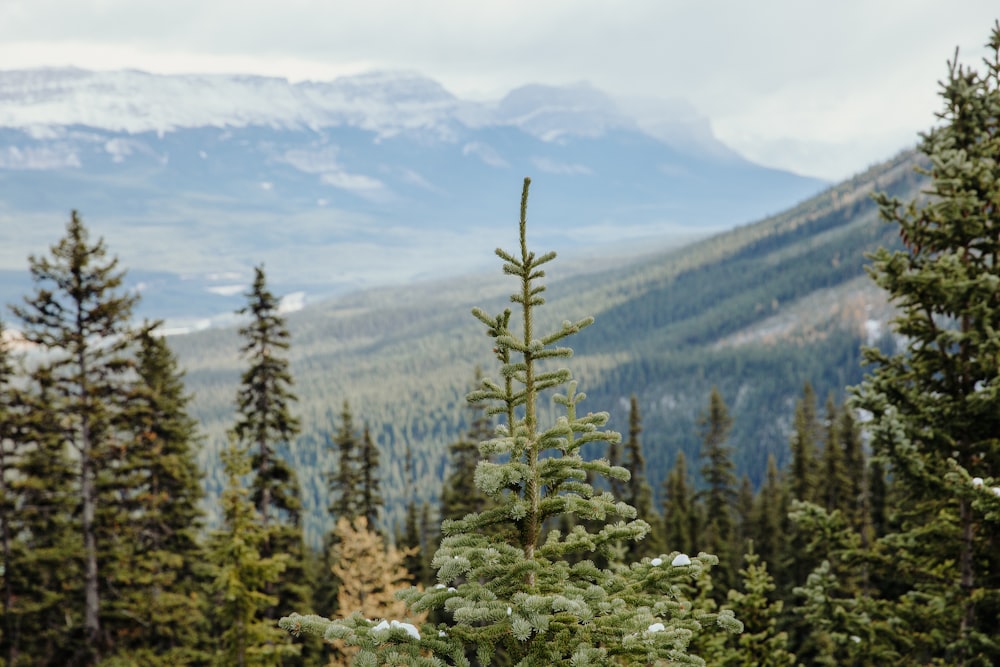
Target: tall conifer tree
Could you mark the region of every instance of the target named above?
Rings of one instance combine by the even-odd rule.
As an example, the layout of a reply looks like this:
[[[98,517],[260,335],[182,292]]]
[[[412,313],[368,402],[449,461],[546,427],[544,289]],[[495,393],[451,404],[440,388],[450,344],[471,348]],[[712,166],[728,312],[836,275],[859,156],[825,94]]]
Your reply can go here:
[[[196,423],[186,412],[190,397],[185,394],[182,373],[164,338],[147,328],[139,335],[136,362],[137,379],[127,398],[128,405],[123,427],[136,454],[129,460],[134,493],[119,524],[124,557],[116,566],[123,571],[134,573],[116,583],[119,610],[117,652],[145,664],[186,664],[201,659],[198,645],[205,629],[202,598],[203,576],[200,572],[205,555],[200,539],[204,516],[199,504],[203,494],[194,452],[199,443]]]
[[[304,558],[304,545],[301,524],[301,504],[299,483],[295,471],[278,453],[278,446],[289,446],[300,430],[299,419],[292,414],[292,404],[298,400],[292,389],[293,379],[286,354],[290,347],[290,335],[279,311],[280,301],[267,287],[264,269],[259,266],[255,268],[252,286],[246,294],[248,304],[236,312],[250,318],[239,332],[244,341],[239,351],[250,364],[242,376],[236,399],[237,417],[231,432],[238,446],[249,448],[252,453],[251,497],[266,534],[260,551],[265,559],[282,552],[287,558],[285,576],[277,588],[267,590],[277,596],[279,608],[283,610],[311,605]]]
[[[869,348],[864,355],[874,367],[858,390],[858,404],[874,415],[868,426],[876,455],[887,464],[900,498],[896,506],[900,528],[882,540],[895,548],[896,580],[909,584],[896,609],[912,626],[913,654],[957,665],[1000,663],[1000,515],[991,488],[1000,484],[1000,288],[1000,131],[1000,22],[993,28],[983,72],[952,62],[941,90],[940,124],[922,136],[920,147],[931,182],[924,196],[905,204],[885,193],[875,196],[884,220],[898,227],[904,250],[881,249],[872,255],[871,275],[900,310],[892,325],[905,342],[894,355]]]
[[[353,421],[353,413],[347,400],[343,402],[340,418],[340,424],[332,443],[337,454],[338,468],[329,474],[328,480],[331,499],[330,512],[335,519],[346,518],[350,521],[360,515],[361,491],[361,480],[359,472],[361,452]]]
[[[721,582],[720,592],[724,593],[728,588],[736,583],[735,578],[738,562],[734,547],[735,531],[733,512],[736,498],[736,478],[729,448],[726,444],[732,425],[727,406],[717,388],[712,388],[708,408],[698,421],[702,428],[702,456],[706,461],[701,470],[707,487],[702,493],[705,505],[706,519],[704,529],[699,537],[706,550],[719,556],[720,560],[719,578]]]
[[[637,560],[647,556],[654,556],[662,552],[664,546],[662,542],[661,518],[654,508],[653,495],[646,474],[646,463],[640,438],[642,430],[638,399],[634,393],[630,399],[629,424],[629,436],[624,448],[626,459],[625,466],[631,475],[624,488],[623,500],[636,509],[637,517],[648,523],[651,527],[650,533],[644,540],[630,543],[627,548],[626,557],[630,560]]]
[[[109,647],[109,638],[102,628],[102,591],[99,555],[108,545],[100,543],[101,525],[116,508],[108,506],[108,499],[100,490],[114,485],[119,466],[113,446],[118,445],[116,427],[120,419],[132,363],[129,354],[135,332],[129,322],[137,297],[122,290],[124,274],[115,258],[108,258],[103,238],[92,244],[78,213],[73,211],[64,236],[51,250],[51,257],[29,256],[29,267],[36,291],[13,311],[22,321],[24,338],[47,352],[39,371],[51,384],[52,409],[60,415],[64,445],[73,448],[79,483],[77,487],[82,544],[83,580],[83,619],[84,639],[79,646],[86,659],[98,659]]]
[[[664,509],[665,539],[667,548],[684,552],[693,551],[698,522],[694,496],[687,470],[686,458],[682,450],[676,453],[675,464],[664,482]]]

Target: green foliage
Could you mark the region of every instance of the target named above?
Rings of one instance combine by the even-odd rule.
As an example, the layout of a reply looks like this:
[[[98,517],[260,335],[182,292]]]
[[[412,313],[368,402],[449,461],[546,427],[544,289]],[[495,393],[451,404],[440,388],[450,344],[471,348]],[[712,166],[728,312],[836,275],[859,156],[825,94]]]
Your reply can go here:
[[[288,350],[290,335],[279,312],[279,300],[266,288],[266,278],[262,267],[257,266],[251,290],[246,294],[249,303],[236,313],[250,316],[250,321],[238,330],[243,340],[240,352],[250,365],[243,373],[236,401],[237,419],[231,431],[238,443],[253,448],[252,467],[255,472],[253,484],[253,498],[265,526],[274,520],[298,525],[301,506],[297,479],[293,468],[276,455],[275,446],[280,443],[287,443],[300,432],[299,420],[291,414],[291,404],[298,399],[291,390],[293,382],[288,360],[281,354]]]
[[[744,631],[736,640],[737,648],[731,648],[720,664],[744,667],[794,667],[795,655],[789,652],[789,640],[786,632],[778,630],[778,621],[782,613],[783,601],[772,599],[776,587],[765,563],[760,562],[759,557],[751,550],[745,557],[746,565],[739,573],[742,579],[742,590],[731,589],[728,594],[729,604],[744,624]]]
[[[265,592],[280,581],[288,557],[284,553],[268,557],[261,554],[268,542],[268,532],[240,480],[251,472],[251,466],[245,450],[234,447],[224,453],[224,462],[229,479],[228,486],[222,497],[222,509],[225,523],[223,529],[213,532],[209,546],[209,558],[214,570],[212,587],[214,632],[218,642],[214,663],[221,667],[261,665],[280,665],[282,656],[297,655],[299,647],[288,642],[287,638],[266,615],[266,610],[277,604],[277,598]]]
[[[115,557],[109,564],[107,578],[114,582],[109,631],[114,633],[115,656],[146,664],[179,665],[204,661],[204,655],[199,646],[206,632],[202,593],[204,552],[200,539],[203,525],[200,478],[194,456],[198,440],[195,422],[185,412],[190,399],[185,394],[180,371],[165,340],[146,329],[139,334],[136,358],[137,380],[126,399],[125,430],[130,439],[125,446],[133,452],[123,473],[134,493],[124,497],[119,510]],[[140,652],[148,655],[139,661]]]
[[[703,436],[702,456],[706,461],[702,468],[702,476],[708,487],[700,494],[704,502],[706,519],[698,540],[710,551],[718,555],[723,564],[720,568],[719,579],[724,591],[731,585],[735,585],[735,537],[734,506],[736,498],[736,479],[729,449],[726,443],[732,424],[726,404],[717,389],[713,388],[710,396],[708,409],[699,420]]]
[[[952,62],[942,88],[941,123],[923,136],[919,149],[928,158],[931,183],[925,197],[904,203],[884,192],[875,197],[883,217],[898,231],[904,250],[881,249],[872,255],[872,276],[900,309],[892,327],[904,340],[904,349],[894,355],[868,349],[865,356],[874,367],[857,391],[857,404],[873,414],[869,428],[875,453],[887,467],[898,490],[898,527],[881,539],[884,545],[901,550],[895,578],[904,591],[897,599],[898,611],[923,638],[910,654],[915,661],[940,660],[953,664],[989,664],[1000,659],[1000,562],[995,545],[1000,541],[1000,524],[983,511],[970,478],[996,479],[1000,474],[1000,310],[996,297],[1000,283],[1000,240],[996,233],[996,213],[1000,195],[1000,134],[995,130],[1000,113],[1000,23],[993,30],[983,73]]]
[[[668,547],[683,552],[693,551],[695,537],[699,532],[700,523],[694,494],[687,471],[686,458],[681,450],[677,455],[674,467],[664,482],[664,508],[665,538]]]
[[[337,518],[346,518],[351,521],[361,514],[362,508],[361,490],[362,482],[359,470],[361,454],[353,422],[353,413],[347,400],[344,400],[340,417],[340,425],[332,444],[337,454],[337,466],[335,471],[328,474],[329,493],[333,499],[329,508],[330,513]]]
[[[64,237],[50,249],[51,257],[29,257],[29,266],[36,292],[13,311],[22,321],[24,338],[47,352],[35,373],[37,381],[47,383],[50,415],[57,415],[62,446],[72,448],[74,467],[80,483],[75,486],[80,515],[78,527],[82,541],[83,597],[82,603],[83,635],[80,653],[96,659],[108,648],[108,638],[102,628],[102,612],[107,602],[100,572],[100,559],[111,555],[115,539],[113,527],[120,508],[106,490],[123,486],[129,494],[133,490],[121,476],[130,469],[129,452],[117,449],[116,432],[126,400],[128,373],[134,366],[128,354],[134,333],[129,320],[137,297],[121,291],[123,276],[115,258],[107,259],[107,249],[102,239],[92,244],[78,213],[73,212]]]
[[[592,533],[579,524],[567,535],[552,529],[542,540],[545,521],[567,513],[600,522],[610,516],[633,518],[636,510],[588,484],[588,474],[626,479],[628,472],[602,460],[588,461],[579,454],[582,444],[617,439],[617,434],[601,430],[607,419],[607,413],[578,414],[579,394],[568,370],[549,366],[548,361],[570,356],[571,349],[555,345],[593,322],[590,318],[564,324],[544,336],[535,333],[535,312],[543,303],[542,266],[554,258],[554,253],[539,255],[528,251],[525,231],[528,183],[526,178],[521,207],[520,254],[497,250],[506,274],[519,278],[519,290],[510,297],[520,312],[520,331],[513,329],[511,308],[494,317],[477,308],[472,312],[488,329],[500,367],[500,380],[487,379],[468,399],[488,402],[487,413],[504,416],[494,438],[480,443],[481,454],[498,459],[478,463],[476,485],[496,503],[491,509],[443,524],[445,536],[433,561],[440,584],[429,590],[412,589],[403,596],[413,612],[444,610],[451,621],[441,626],[406,627],[354,617],[339,621],[297,616],[282,619],[281,625],[292,632],[317,634],[361,647],[356,664],[467,664],[465,650],[474,646],[480,663],[488,663],[499,649],[517,664],[585,665],[640,664],[661,660],[692,664],[704,664],[686,650],[693,637],[714,625],[733,631],[741,627],[730,612],[712,613],[693,608],[680,589],[718,561],[714,556],[677,554],[668,565],[662,557],[603,571],[590,560],[567,561],[569,555],[610,555],[616,543],[643,538],[650,527],[640,519],[605,523]],[[565,390],[553,397],[564,413],[544,425],[538,406],[542,393],[560,388]]]
[[[625,503],[636,509],[636,517],[650,524],[650,533],[642,540],[629,543],[626,547],[625,559],[633,561],[646,557],[652,557],[664,551],[662,535],[662,520],[654,508],[652,490],[647,479],[645,459],[640,435],[642,431],[638,399],[633,393],[630,400],[629,423],[629,436],[624,446],[624,451],[626,456],[625,467],[629,472],[629,477],[621,497]],[[612,477],[612,489],[616,480]],[[706,544],[705,548],[711,552],[711,548]]]

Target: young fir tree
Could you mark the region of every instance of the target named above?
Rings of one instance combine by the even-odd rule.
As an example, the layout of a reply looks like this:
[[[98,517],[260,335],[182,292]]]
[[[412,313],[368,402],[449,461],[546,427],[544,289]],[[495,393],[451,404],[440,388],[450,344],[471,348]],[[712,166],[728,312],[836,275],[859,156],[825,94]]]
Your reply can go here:
[[[100,554],[111,546],[101,542],[102,530],[107,531],[117,508],[102,490],[119,485],[120,460],[112,445],[118,445],[118,427],[133,364],[129,353],[135,333],[130,322],[136,296],[122,291],[124,272],[118,269],[117,258],[108,259],[103,238],[91,244],[87,230],[74,210],[62,239],[52,247],[50,257],[29,256],[29,267],[36,291],[13,310],[23,323],[23,337],[45,352],[36,374],[51,382],[49,414],[58,416],[64,446],[71,448],[76,469],[80,535],[82,540],[83,588],[82,613],[83,636],[78,645],[81,660],[96,660],[109,649],[109,637],[102,627],[102,598],[107,592],[102,585]]]
[[[630,543],[626,550],[626,560],[638,560],[647,556],[654,556],[662,552],[664,548],[661,529],[662,523],[661,518],[654,509],[652,491],[646,476],[646,464],[640,437],[642,431],[641,418],[637,397],[633,394],[630,399],[629,426],[629,436],[624,448],[626,458],[625,467],[629,472],[630,476],[624,490],[623,499],[627,504],[635,508],[639,519],[647,522],[651,526],[650,534],[643,540]]]
[[[212,613],[216,628],[217,647],[213,664],[223,667],[243,667],[281,665],[283,657],[299,654],[299,647],[290,643],[265,613],[277,603],[276,597],[268,593],[280,579],[288,558],[284,553],[268,557],[262,554],[270,535],[241,480],[252,471],[246,451],[232,446],[221,455],[229,481],[221,497],[224,526],[212,534],[209,547],[209,560],[214,570],[214,581],[211,588],[215,602]]]
[[[733,511],[736,498],[736,478],[729,447],[725,444],[733,423],[726,405],[717,388],[712,388],[708,409],[699,420],[702,430],[702,456],[706,461],[702,468],[702,475],[707,487],[701,494],[705,502],[706,519],[703,531],[699,538],[702,545],[720,558],[720,566],[717,576],[720,583],[719,591],[723,593],[736,583],[735,576],[738,565],[735,547],[735,529]]]
[[[694,494],[690,482],[687,470],[686,458],[683,452],[678,450],[674,465],[664,482],[664,535],[667,548],[687,553],[693,550],[698,527],[698,520]]]
[[[871,275],[900,311],[892,326],[904,341],[902,351],[890,354],[867,348],[864,356],[874,367],[857,390],[857,405],[874,415],[868,426],[875,455],[887,464],[898,494],[899,528],[881,540],[898,552],[894,558],[895,578],[909,589],[898,598],[897,610],[916,639],[907,660],[936,660],[958,665],[1000,663],[1000,517],[990,488],[1000,485],[1000,307],[997,297],[1000,280],[1000,160],[1000,22],[993,28],[983,72],[951,62],[941,92],[943,103],[939,125],[922,136],[920,146],[931,181],[925,195],[907,204],[885,194],[875,196],[884,220],[898,227],[904,250],[881,249],[872,255]]]
[[[548,366],[550,360],[568,357],[572,351],[554,345],[593,322],[591,318],[565,323],[549,334],[535,332],[538,309],[543,303],[542,268],[555,254],[537,255],[527,249],[525,222],[529,182],[526,178],[521,205],[520,252],[516,255],[498,249],[506,274],[517,277],[520,287],[511,299],[520,311],[519,330],[515,330],[510,309],[493,318],[477,308],[473,314],[486,326],[501,364],[499,380],[486,379],[469,400],[490,402],[490,413],[505,416],[494,438],[479,444],[484,457],[497,456],[497,462],[480,461],[476,474],[477,485],[497,503],[494,508],[443,525],[445,537],[434,559],[440,585],[426,591],[412,589],[403,595],[412,612],[444,611],[450,622],[417,627],[391,619],[377,623],[358,616],[336,621],[295,615],[280,621],[292,633],[315,633],[361,647],[355,665],[468,665],[466,647],[474,647],[480,663],[488,664],[499,649],[518,665],[579,665],[646,664],[662,660],[685,664],[704,664],[686,650],[694,634],[717,631],[714,626],[736,631],[741,627],[729,611],[712,615],[693,608],[680,592],[680,585],[701,575],[716,560],[713,556],[676,554],[610,570],[599,569],[589,560],[568,561],[569,555],[606,553],[622,541],[642,538],[650,528],[642,521],[615,521],[592,533],[579,524],[568,535],[552,529],[542,541],[545,520],[570,512],[593,519],[635,516],[635,510],[587,484],[587,473],[625,478],[628,471],[581,458],[580,446],[618,437],[601,429],[609,416],[605,413],[577,413],[582,398],[568,370]],[[538,411],[542,393],[562,387],[565,392],[554,397],[565,413],[552,423],[543,424]]]
[[[203,524],[201,476],[195,460],[195,448],[200,444],[196,422],[186,413],[190,397],[185,394],[182,373],[165,340],[147,328],[139,335],[136,362],[137,380],[129,393],[123,428],[130,437],[127,445],[137,453],[129,460],[131,486],[137,490],[128,500],[117,531],[123,557],[112,574],[118,610],[115,626],[117,655],[144,664],[189,664],[203,659],[199,644],[204,641],[205,621],[202,596],[204,551],[199,537]]]
[[[789,651],[789,639],[786,632],[779,630],[778,623],[782,615],[783,601],[774,599],[775,584],[767,568],[767,564],[760,561],[751,544],[750,549],[745,557],[746,565],[739,573],[742,580],[742,588],[729,590],[728,599],[731,607],[744,624],[744,632],[731,642],[737,646],[729,649],[720,664],[729,667],[792,667],[796,664],[795,655]]]
[[[305,580],[304,545],[300,521],[302,507],[296,471],[276,452],[279,445],[288,445],[300,431],[299,421],[290,411],[297,398],[291,389],[293,380],[285,354],[290,346],[290,336],[283,317],[279,313],[280,302],[267,288],[263,267],[256,267],[253,284],[246,294],[247,305],[236,312],[250,318],[239,332],[244,341],[239,351],[250,364],[242,375],[236,401],[237,417],[231,432],[237,444],[252,451],[251,464],[252,469],[251,496],[265,531],[265,539],[261,547],[264,558],[282,552],[288,559],[285,576],[275,592],[281,610],[309,606],[309,590]]]

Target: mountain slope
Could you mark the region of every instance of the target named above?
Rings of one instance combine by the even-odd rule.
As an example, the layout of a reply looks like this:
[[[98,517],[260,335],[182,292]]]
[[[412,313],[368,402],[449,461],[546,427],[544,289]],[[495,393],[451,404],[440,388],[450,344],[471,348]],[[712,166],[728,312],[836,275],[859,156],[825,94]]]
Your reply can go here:
[[[804,381],[810,380],[822,397],[860,379],[859,345],[872,339],[887,311],[879,293],[868,288],[863,277],[863,252],[895,241],[893,229],[879,222],[868,194],[875,188],[907,197],[917,192],[921,180],[913,174],[914,155],[903,155],[805,202],[787,212],[678,249],[620,256],[602,250],[569,262],[558,258],[550,270],[545,315],[554,322],[594,314],[597,322],[573,341],[577,353],[570,363],[589,397],[583,409],[612,411],[614,428],[626,430],[628,394],[639,395],[650,481],[657,488],[678,449],[697,459],[698,436],[695,421],[713,385],[719,386],[736,420],[732,439],[739,471],[759,480],[769,452],[784,460],[792,407]],[[308,522],[313,539],[324,531],[326,498],[323,474],[335,464],[326,444],[342,400],[350,400],[359,423],[368,422],[383,451],[383,481],[390,506],[389,522],[397,520],[403,487],[403,451],[408,444],[416,454],[420,496],[435,498],[444,471],[446,446],[460,431],[466,415],[463,398],[477,364],[492,370],[492,355],[469,309],[477,305],[495,313],[504,308],[511,285],[496,272],[354,294],[290,314],[293,364],[306,432],[288,451],[300,473],[310,511]],[[196,396],[197,415],[213,437],[202,458],[213,491],[222,483],[215,456],[229,421],[239,365],[235,332],[221,329],[172,338]],[[529,240],[537,250],[548,250],[545,216],[529,213]],[[540,178],[533,188],[542,193],[547,180]],[[793,323],[775,324],[792,313]]]

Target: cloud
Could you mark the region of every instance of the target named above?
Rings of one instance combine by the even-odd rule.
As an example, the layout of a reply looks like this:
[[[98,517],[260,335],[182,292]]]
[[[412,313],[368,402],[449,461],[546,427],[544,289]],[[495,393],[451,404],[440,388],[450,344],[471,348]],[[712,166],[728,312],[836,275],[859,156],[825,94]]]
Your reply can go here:
[[[967,0],[959,10],[938,0],[845,0],[835,3],[804,3],[797,0],[774,0],[764,3],[633,0],[626,5],[595,0],[567,0],[494,2],[371,0],[365,3],[334,3],[324,0],[19,0],[0,1],[0,62],[4,68],[64,64],[103,69],[131,67],[160,72],[247,72],[301,79],[323,79],[375,69],[413,69],[442,82],[450,91],[469,99],[497,99],[511,89],[529,82],[560,85],[584,80],[615,95],[645,95],[685,99],[710,119],[717,134],[738,151],[777,166],[800,168],[802,155],[834,151],[805,171],[833,178],[863,167],[892,135],[890,153],[916,140],[916,133],[934,123],[936,82],[945,74],[945,62],[960,45],[964,61],[977,65],[996,14],[996,0]],[[859,158],[847,165],[852,150]]]
[[[472,155],[478,157],[486,164],[493,167],[501,168],[505,168],[509,167],[509,163],[494,149],[490,146],[481,142],[471,142],[464,145],[461,152],[465,156]]]
[[[538,170],[546,173],[558,175],[590,175],[593,173],[591,169],[584,165],[572,163],[564,163],[546,158],[534,157],[530,160]]]

